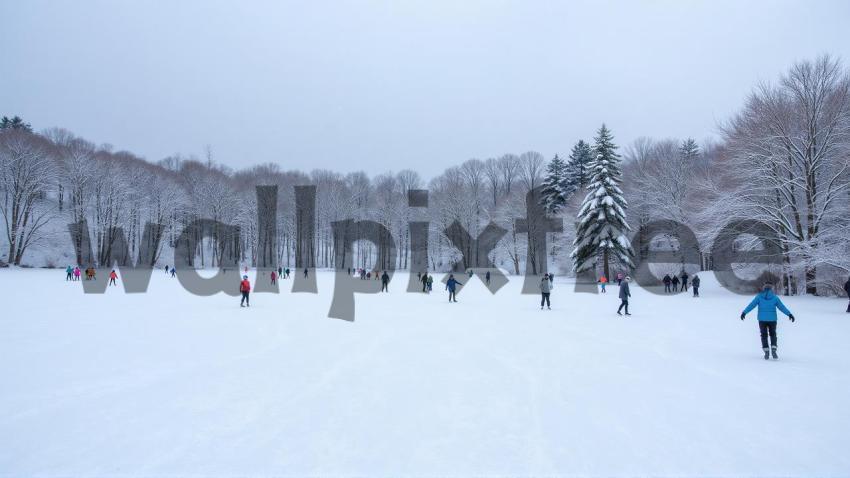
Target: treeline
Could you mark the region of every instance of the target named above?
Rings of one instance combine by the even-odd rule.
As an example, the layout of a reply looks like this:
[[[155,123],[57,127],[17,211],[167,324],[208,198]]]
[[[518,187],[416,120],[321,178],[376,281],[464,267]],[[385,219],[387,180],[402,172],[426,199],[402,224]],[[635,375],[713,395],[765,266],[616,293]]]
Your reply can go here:
[[[20,117],[0,120],[0,190],[5,233],[3,246],[7,263],[27,264],[28,252],[60,248],[69,252],[84,239],[79,233],[72,241],[66,225],[86,221],[95,265],[134,263],[141,248],[145,223],[162,224],[160,246],[151,262],[157,264],[170,263],[178,234],[200,217],[238,226],[238,237],[222,237],[230,229],[197,238],[199,246],[191,259],[196,267],[215,267],[224,259],[260,266],[270,261],[292,268],[295,264],[297,229],[294,186],[316,185],[315,239],[308,252],[311,267],[334,267],[334,243],[331,222],[347,219],[376,221],[386,227],[396,245],[395,257],[379,256],[377,245],[361,240],[352,251],[354,264],[367,269],[410,268],[410,221],[429,221],[429,270],[467,269],[463,257],[476,257],[479,251],[456,249],[443,232],[456,220],[474,239],[491,221],[507,231],[491,255],[492,262],[513,274],[536,273],[553,266],[560,274],[574,270],[573,243],[588,245],[587,237],[575,240],[578,213],[588,216],[588,190],[601,166],[598,137],[574,145],[566,158],[547,159],[535,152],[469,160],[427,181],[411,170],[369,176],[364,171],[345,174],[324,170],[296,171],[270,164],[234,171],[216,162],[208,151],[205,158],[172,156],[152,164],[128,152],[94,144],[59,128],[35,133]],[[608,190],[611,198],[594,205],[603,213],[608,202],[620,210],[608,219],[615,222],[622,211],[623,236],[634,234],[651,221],[665,218],[687,226],[699,237],[699,264],[671,264],[668,268],[712,268],[711,241],[730,219],[759,220],[769,225],[779,236],[784,259],[781,275],[786,293],[826,291],[840,281],[837,272],[850,270],[850,92],[847,70],[835,59],[825,57],[796,64],[775,83],[758,84],[739,113],[722,125],[721,139],[700,145],[692,139],[640,139],[619,151],[608,131],[605,169],[617,173],[601,182],[617,186]],[[540,200],[550,214],[564,218],[564,231],[550,236],[543,265],[527,230],[515,220],[526,216],[526,193],[540,186]],[[276,257],[258,249],[256,185],[278,185]],[[609,258],[614,271],[631,267],[624,242],[596,240],[595,246],[580,250],[581,261],[602,274]],[[429,189],[429,209],[421,210],[406,205],[409,189]],[[113,233],[121,227],[128,243],[129,254],[125,258]],[[676,249],[675,234],[659,239],[658,247]],[[31,253],[35,261],[50,262],[42,252]],[[638,259],[645,251],[630,251]],[[73,258],[84,266],[86,257]],[[232,247],[218,247],[228,240]]]

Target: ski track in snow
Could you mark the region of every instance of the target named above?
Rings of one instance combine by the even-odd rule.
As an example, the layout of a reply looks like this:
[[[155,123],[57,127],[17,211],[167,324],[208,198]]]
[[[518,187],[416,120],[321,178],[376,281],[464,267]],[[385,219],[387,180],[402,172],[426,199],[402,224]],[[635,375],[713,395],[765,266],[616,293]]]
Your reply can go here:
[[[713,475],[718,476],[847,476],[850,469],[845,436],[850,425],[847,339],[850,329],[845,300],[807,297],[782,298],[798,319],[796,325],[779,319],[779,362],[762,360],[754,311],[743,324],[737,317],[750,298],[721,290],[710,273],[701,273],[703,297],[654,295],[633,284],[632,317],[616,316],[618,286],[610,284],[606,295],[575,294],[569,280],[557,278],[552,293],[553,310],[539,310],[539,295],[521,295],[522,278],[510,277],[510,283],[494,296],[475,278],[450,305],[437,273],[432,295],[406,293],[407,275],[396,273],[388,294],[356,295],[357,315],[353,323],[328,318],[334,274],[318,272],[319,294],[292,294],[290,280],[281,281],[282,294],[251,294],[252,307],[240,310],[237,298],[221,294],[206,298],[189,295],[174,279],[154,271],[148,294],[125,294],[119,286],[102,295],[84,295],[80,284],[64,282],[64,270],[0,270],[6,308],[0,320],[2,391],[0,398],[0,475],[200,475],[541,476]]]

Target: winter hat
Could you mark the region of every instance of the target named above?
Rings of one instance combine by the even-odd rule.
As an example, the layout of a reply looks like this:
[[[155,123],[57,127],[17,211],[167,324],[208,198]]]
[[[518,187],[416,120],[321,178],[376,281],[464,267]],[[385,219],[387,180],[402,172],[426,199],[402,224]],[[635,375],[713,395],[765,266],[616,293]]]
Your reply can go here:
[[[631,280],[630,276],[626,276],[625,279],[626,281],[630,282]]]
[[[774,289],[773,288],[773,284],[769,282],[768,282],[763,285],[763,290],[765,291]]]
[[[243,275],[243,279],[248,279],[248,276],[247,275]]]

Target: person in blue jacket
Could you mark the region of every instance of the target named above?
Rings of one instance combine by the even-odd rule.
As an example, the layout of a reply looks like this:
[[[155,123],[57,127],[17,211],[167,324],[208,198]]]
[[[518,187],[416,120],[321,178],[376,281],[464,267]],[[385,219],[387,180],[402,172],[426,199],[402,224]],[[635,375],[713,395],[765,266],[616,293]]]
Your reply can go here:
[[[450,274],[449,278],[446,284],[446,288],[449,292],[449,302],[457,302],[456,297],[456,285],[464,285],[459,282],[454,278],[453,274]]]
[[[764,353],[764,359],[768,360],[772,354],[773,359],[778,359],[777,350],[777,337],[776,333],[777,319],[776,309],[780,310],[789,318],[792,323],[795,322],[795,317],[786,307],[774,292],[772,283],[767,283],[744,310],[739,318],[743,321],[748,313],[758,306],[758,320],[761,342]],[[770,339],[770,350],[768,347],[768,335]]]

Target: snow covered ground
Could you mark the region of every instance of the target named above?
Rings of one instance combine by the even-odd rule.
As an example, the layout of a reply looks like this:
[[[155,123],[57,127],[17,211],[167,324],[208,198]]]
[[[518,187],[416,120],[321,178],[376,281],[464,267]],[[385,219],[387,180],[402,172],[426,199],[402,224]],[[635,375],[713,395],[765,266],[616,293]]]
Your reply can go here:
[[[850,322],[845,300],[804,297],[785,300],[798,319],[796,325],[781,319],[779,362],[762,360],[754,312],[743,324],[737,317],[749,299],[720,290],[710,274],[703,274],[703,297],[660,297],[633,287],[632,318],[617,317],[616,284],[604,295],[574,294],[570,284],[557,278],[550,311],[539,311],[538,296],[521,296],[518,277],[493,296],[476,279],[449,305],[439,283],[431,296],[405,293],[406,277],[397,273],[386,295],[358,295],[355,323],[327,318],[333,284],[332,273],[319,273],[319,294],[252,294],[252,308],[242,310],[231,296],[195,297],[180,289],[178,282],[155,270],[149,294],[127,295],[119,287],[101,295],[83,295],[80,284],[65,283],[63,270],[0,270],[3,305],[0,332],[0,475],[327,475],[750,475],[817,476],[850,474],[850,455],[846,447],[850,418]]]

